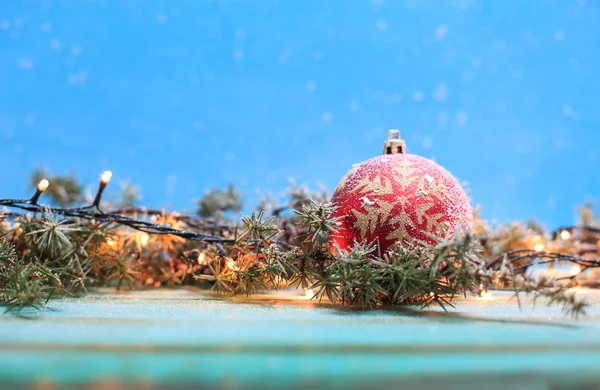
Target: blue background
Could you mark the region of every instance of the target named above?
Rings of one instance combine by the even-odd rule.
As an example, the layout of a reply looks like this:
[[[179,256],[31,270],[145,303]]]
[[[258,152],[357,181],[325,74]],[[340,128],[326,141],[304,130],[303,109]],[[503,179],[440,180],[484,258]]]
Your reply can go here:
[[[379,154],[388,128],[401,128],[411,152],[433,158],[469,185],[474,203],[482,205],[484,217],[501,221],[534,217],[552,226],[573,221],[573,206],[599,194],[600,88],[600,2],[591,1],[506,0],[502,1],[453,0],[427,1],[408,0],[152,1],[40,1],[0,0],[0,197],[26,196],[27,176],[34,167],[43,166],[56,173],[73,172],[93,189],[102,170],[112,169],[116,186],[127,177],[143,188],[143,204],[193,210],[193,201],[209,188],[239,184],[249,205],[257,200],[257,192],[282,192],[291,177],[314,186],[319,182],[332,189],[353,164]]]

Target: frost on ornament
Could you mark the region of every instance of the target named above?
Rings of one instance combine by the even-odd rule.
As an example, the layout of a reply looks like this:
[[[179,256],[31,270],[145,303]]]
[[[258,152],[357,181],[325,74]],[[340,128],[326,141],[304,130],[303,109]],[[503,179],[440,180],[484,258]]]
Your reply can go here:
[[[375,202],[368,199],[370,198],[366,197],[367,196],[361,198],[362,201],[364,206],[371,206],[375,205]]]
[[[459,228],[470,230],[472,226],[472,210],[465,192],[456,179],[442,167],[430,160],[416,155],[405,154],[405,146],[397,134],[402,146],[398,148],[399,152],[376,157],[355,166],[342,180],[333,194],[332,201],[337,208],[332,217],[341,217],[340,230],[331,236],[331,247],[337,246],[342,250],[349,250],[357,242],[370,242],[378,245],[380,253],[384,253],[390,246],[398,242],[406,244],[422,241],[432,244],[436,241],[429,236],[443,237]]]

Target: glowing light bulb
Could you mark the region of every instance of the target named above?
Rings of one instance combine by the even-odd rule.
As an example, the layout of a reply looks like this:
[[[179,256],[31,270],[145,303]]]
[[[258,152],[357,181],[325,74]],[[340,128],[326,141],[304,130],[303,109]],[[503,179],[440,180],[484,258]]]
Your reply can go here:
[[[478,297],[477,298],[477,299],[482,300],[491,300],[493,296],[493,295],[490,291],[486,290],[484,290],[480,292]]]
[[[205,263],[205,260],[206,256],[204,252],[201,252],[198,258],[197,262],[201,265]]]
[[[580,274],[582,270],[581,270],[580,266],[576,265],[574,265],[569,272],[573,276]]]
[[[565,230],[564,230],[560,233],[560,237],[564,240],[569,240],[571,237],[571,233],[569,231]]]
[[[237,270],[238,268],[234,260],[228,257],[226,258],[225,259],[225,263],[226,267],[230,269],[231,270]]]
[[[535,245],[534,250],[538,252],[539,252],[543,251],[545,247],[544,244],[540,243],[539,243]]]
[[[49,185],[49,181],[45,179],[43,179],[38,183],[37,187],[38,191],[42,192],[46,191]]]
[[[110,171],[106,171],[102,173],[101,178],[101,182],[104,184],[108,184],[110,181],[112,177],[112,172]]]
[[[149,239],[150,238],[148,234],[144,233],[140,235],[140,241],[142,246],[146,245],[148,243]]]
[[[111,246],[115,246],[113,245],[115,244],[113,240],[107,240],[107,245]]]

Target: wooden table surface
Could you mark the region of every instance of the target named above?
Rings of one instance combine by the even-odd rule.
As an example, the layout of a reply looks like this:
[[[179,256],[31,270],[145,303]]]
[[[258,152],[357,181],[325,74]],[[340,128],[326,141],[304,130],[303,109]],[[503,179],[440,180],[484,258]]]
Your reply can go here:
[[[71,298],[52,301],[47,310],[0,316],[0,388],[21,386],[48,389],[69,386],[104,388],[136,387],[145,388],[196,385],[205,388],[317,388],[327,386],[342,388],[405,388],[481,389],[539,389],[600,388],[600,293],[589,290],[579,291],[592,304],[586,316],[575,322],[562,315],[559,308],[548,308],[539,303],[534,309],[527,302],[521,311],[509,293],[495,292],[491,300],[470,299],[457,301],[457,307],[446,314],[439,309],[425,310],[402,308],[362,311],[342,310],[314,302],[290,292],[252,297],[216,298],[187,289],[163,290],[116,293],[112,290],[99,291],[83,298]]]

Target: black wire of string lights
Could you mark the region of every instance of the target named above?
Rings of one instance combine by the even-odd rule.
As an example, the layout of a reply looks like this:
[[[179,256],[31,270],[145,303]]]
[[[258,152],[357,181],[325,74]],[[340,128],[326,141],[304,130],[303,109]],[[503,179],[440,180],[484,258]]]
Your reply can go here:
[[[573,271],[570,276],[558,278],[557,280],[567,279],[572,281],[578,276],[589,269],[596,268],[600,268],[600,260],[583,257],[583,253],[596,253],[600,252],[600,240],[595,244],[580,247],[578,251],[580,255],[574,255],[566,253],[547,251],[538,248],[532,249],[519,249],[510,251],[497,256],[486,264],[488,269],[500,269],[506,263],[515,265],[514,271],[518,273],[525,273],[532,267],[543,265],[553,264],[557,262],[562,262],[569,263],[574,265]],[[600,229],[590,226],[581,225],[575,226],[562,227],[553,231],[551,235],[553,240],[559,239],[566,240],[572,239],[576,234],[580,236],[589,235],[598,237],[600,233]]]
[[[52,207],[38,204],[40,197],[47,189],[50,183],[45,179],[41,180],[37,185],[35,194],[29,199],[0,199],[0,206],[32,212],[46,212],[70,217],[103,222],[111,222],[150,234],[168,234],[195,241],[216,244],[235,243],[234,239],[216,235],[175,229],[168,225],[163,225],[137,219],[124,215],[124,211],[131,214],[132,210],[124,209],[106,212],[100,208],[103,194],[112,177],[112,172],[106,170],[101,176],[98,190],[92,204],[88,206],[71,208]],[[231,231],[231,227],[217,224],[213,221],[201,221],[197,218],[184,216],[181,220],[195,227],[214,230]],[[133,211],[144,211],[141,209],[133,209]],[[156,216],[159,212],[150,212]],[[11,217],[19,214],[12,213]]]

